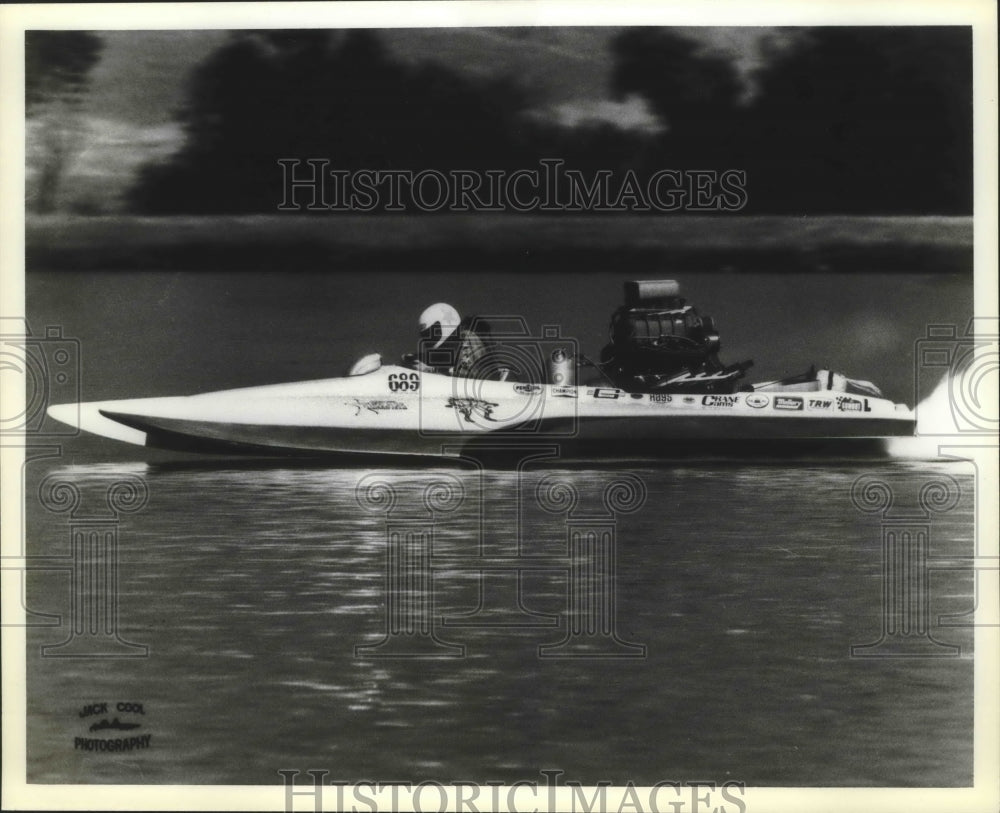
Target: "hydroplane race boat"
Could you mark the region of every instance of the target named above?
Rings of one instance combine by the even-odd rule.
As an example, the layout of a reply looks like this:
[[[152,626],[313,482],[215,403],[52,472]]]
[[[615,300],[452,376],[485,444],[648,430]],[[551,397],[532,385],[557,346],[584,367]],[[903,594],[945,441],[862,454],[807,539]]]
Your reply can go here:
[[[612,318],[612,340],[597,363],[576,357],[558,335],[530,342],[463,323],[462,336],[475,330],[486,335],[495,359],[486,375],[464,376],[405,357],[403,364],[384,364],[377,353],[362,358],[345,377],[244,388],[186,396],[131,399],[56,405],[47,410],[52,418],[91,433],[147,447],[210,453],[295,456],[364,455],[463,457],[484,450],[554,443],[563,457],[575,454],[658,458],[707,449],[775,451],[779,442],[807,448],[827,448],[914,434],[914,411],[885,398],[875,385],[826,370],[811,370],[801,376],[753,384],[741,383],[751,361],[725,367],[718,359],[719,341],[712,322],[684,302],[674,281],[641,281],[626,284],[626,303]],[[597,378],[577,385],[578,372],[590,367]]]

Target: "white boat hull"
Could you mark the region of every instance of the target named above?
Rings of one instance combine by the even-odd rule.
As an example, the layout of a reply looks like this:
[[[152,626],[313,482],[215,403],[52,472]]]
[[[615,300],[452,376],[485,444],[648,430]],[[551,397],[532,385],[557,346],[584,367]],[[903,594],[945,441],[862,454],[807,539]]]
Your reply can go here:
[[[387,365],[365,375],[238,389],[189,396],[65,404],[49,407],[49,416],[82,430],[129,443],[189,451],[289,455],[356,454],[462,456],[470,449],[545,442],[559,445],[561,450],[662,457],[691,444],[752,442],[766,448],[774,441],[830,441],[913,435],[914,412],[885,399],[831,391],[778,393],[694,394],[642,394],[601,386],[565,387],[463,379]]]

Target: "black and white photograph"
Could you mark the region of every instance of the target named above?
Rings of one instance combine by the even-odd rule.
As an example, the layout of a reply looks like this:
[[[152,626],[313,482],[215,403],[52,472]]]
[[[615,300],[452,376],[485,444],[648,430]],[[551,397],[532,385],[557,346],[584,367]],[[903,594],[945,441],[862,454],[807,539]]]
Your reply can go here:
[[[998,804],[998,408],[996,8],[991,4],[561,4],[401,3],[38,5],[0,8],[3,59],[2,234],[3,809],[162,809],[764,812],[807,809],[996,811]]]

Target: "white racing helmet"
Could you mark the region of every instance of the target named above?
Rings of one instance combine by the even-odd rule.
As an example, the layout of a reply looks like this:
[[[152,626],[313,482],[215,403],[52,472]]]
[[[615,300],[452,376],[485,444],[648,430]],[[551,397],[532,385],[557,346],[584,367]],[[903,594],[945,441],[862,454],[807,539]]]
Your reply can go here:
[[[425,309],[419,319],[419,330],[421,338],[425,340],[433,340],[432,350],[438,348],[453,334],[457,331],[461,320],[459,313],[450,305],[446,303],[437,303]]]

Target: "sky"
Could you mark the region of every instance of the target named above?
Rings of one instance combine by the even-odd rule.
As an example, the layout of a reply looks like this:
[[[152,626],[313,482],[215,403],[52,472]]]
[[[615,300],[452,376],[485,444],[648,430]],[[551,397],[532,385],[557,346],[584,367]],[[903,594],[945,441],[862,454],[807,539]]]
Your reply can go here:
[[[187,81],[195,67],[229,37],[227,30],[191,30],[183,31],[100,31],[104,46],[100,60],[93,70],[85,108],[87,139],[66,181],[62,201],[89,200],[102,207],[122,194],[141,164],[170,156],[183,142],[183,131],[175,116],[184,102]],[[605,119],[627,128],[650,129],[659,125],[640,98],[612,99],[609,88],[612,63],[608,45],[622,29],[618,27],[383,29],[379,33],[389,51],[404,63],[436,62],[465,73],[482,76],[512,74],[525,84],[538,99],[538,114],[572,127],[586,120]],[[698,28],[679,29],[711,52],[729,56],[748,83],[754,69],[761,64],[761,41],[775,31],[761,28]],[[31,164],[32,126],[28,125],[28,159]]]

